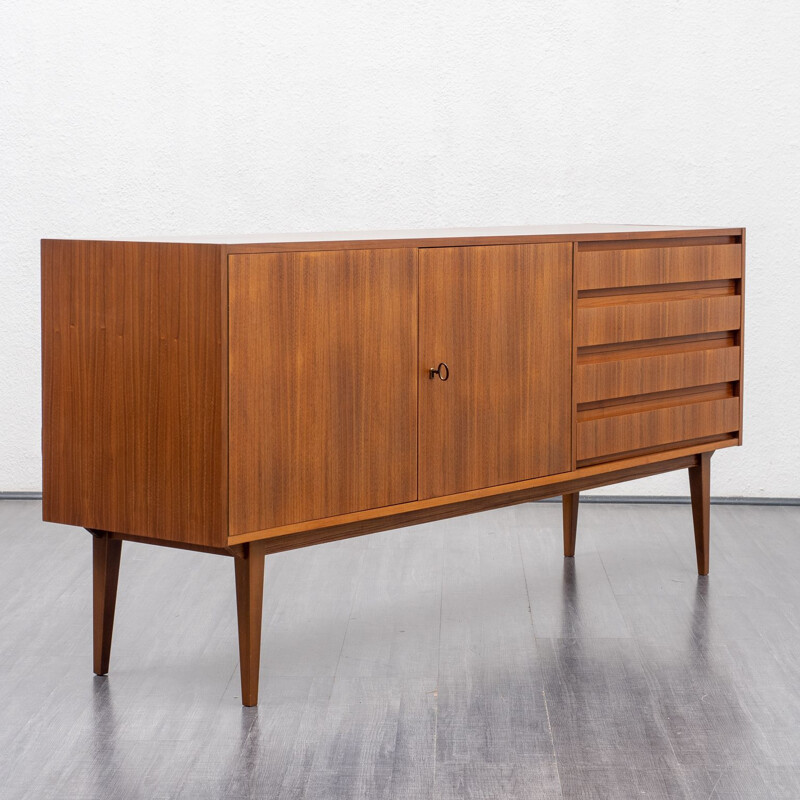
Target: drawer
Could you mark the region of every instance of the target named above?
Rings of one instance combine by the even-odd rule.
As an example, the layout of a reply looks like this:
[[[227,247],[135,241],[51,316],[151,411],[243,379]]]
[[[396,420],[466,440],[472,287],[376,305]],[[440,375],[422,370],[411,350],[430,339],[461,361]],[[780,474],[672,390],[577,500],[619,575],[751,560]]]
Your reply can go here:
[[[616,305],[584,306],[578,300],[576,343],[577,347],[725,331],[739,330],[740,326],[741,298],[737,295],[726,295],[669,300],[658,302],[636,302],[636,295],[630,295],[626,301]]]
[[[576,372],[575,403],[583,403],[734,381],[739,379],[740,361],[740,348],[735,346],[682,352],[670,352],[642,357],[619,357],[591,363],[578,363]],[[669,347],[661,349],[669,351]]]
[[[727,398],[693,403],[580,421],[577,427],[577,456],[578,462],[619,454],[736,432],[739,428],[739,397]]]
[[[742,253],[740,244],[703,245],[591,250],[583,250],[578,246],[576,265],[576,287],[578,291],[620,287],[737,279],[742,276]]]

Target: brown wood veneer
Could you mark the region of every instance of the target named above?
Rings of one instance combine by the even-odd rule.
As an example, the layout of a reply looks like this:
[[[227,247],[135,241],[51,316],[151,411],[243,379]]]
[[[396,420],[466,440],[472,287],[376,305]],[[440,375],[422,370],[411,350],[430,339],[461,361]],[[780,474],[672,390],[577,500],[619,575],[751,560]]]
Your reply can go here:
[[[580,491],[675,469],[689,469],[699,574],[708,574],[710,453],[742,442],[744,228],[544,227],[296,235],[182,242],[42,241],[42,275],[44,519],[89,528],[94,538],[95,670],[108,670],[121,542],[128,540],[234,556],[243,704],[257,703],[264,555],[271,553],[562,494],[565,556],[574,555]],[[447,381],[428,375],[441,361],[448,366]]]

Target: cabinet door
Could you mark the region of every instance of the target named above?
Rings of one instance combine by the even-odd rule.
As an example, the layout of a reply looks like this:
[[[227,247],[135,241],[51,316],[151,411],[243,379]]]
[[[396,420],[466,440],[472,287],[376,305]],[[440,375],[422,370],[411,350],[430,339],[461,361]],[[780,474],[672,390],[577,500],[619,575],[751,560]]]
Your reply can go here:
[[[419,261],[420,307],[419,498],[423,499],[567,471],[571,468],[571,366],[572,244],[558,244],[422,248]],[[429,369],[445,362],[450,372],[447,381],[430,377]]]
[[[237,534],[403,502],[416,500],[417,326],[417,279],[414,249],[367,250],[277,253],[229,256],[230,532]]]

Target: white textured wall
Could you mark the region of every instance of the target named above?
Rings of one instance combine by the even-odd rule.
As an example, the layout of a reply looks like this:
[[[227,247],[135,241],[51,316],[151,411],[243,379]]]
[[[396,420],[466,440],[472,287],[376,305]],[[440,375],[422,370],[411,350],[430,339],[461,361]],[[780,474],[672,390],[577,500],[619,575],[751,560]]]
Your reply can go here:
[[[800,242],[800,2],[590,1],[568,3],[447,0],[362,2],[147,0],[124,4],[110,0],[3,0],[0,18],[0,490],[35,490],[40,487],[39,302],[38,241],[41,237],[120,237],[136,235],[576,222],[616,222],[748,226],[746,447],[716,455],[712,491],[719,495],[799,496]],[[651,479],[608,491],[684,494],[687,482],[684,475]]]

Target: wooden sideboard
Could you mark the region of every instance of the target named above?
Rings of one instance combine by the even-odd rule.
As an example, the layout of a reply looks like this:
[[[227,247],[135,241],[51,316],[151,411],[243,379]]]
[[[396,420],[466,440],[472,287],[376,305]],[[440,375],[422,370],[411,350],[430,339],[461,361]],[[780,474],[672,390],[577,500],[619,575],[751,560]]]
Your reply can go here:
[[[709,229],[624,226],[568,226],[329,234],[195,241],[122,241],[42,240],[42,273],[44,520],[87,528],[94,536],[94,671],[107,673],[122,541],[129,540],[229,555],[234,557],[243,704],[257,703],[264,560],[270,553],[552,496],[563,495],[564,556],[574,556],[580,490],[688,467],[698,571],[709,573],[709,459],[714,450],[741,443],[744,228]]]

